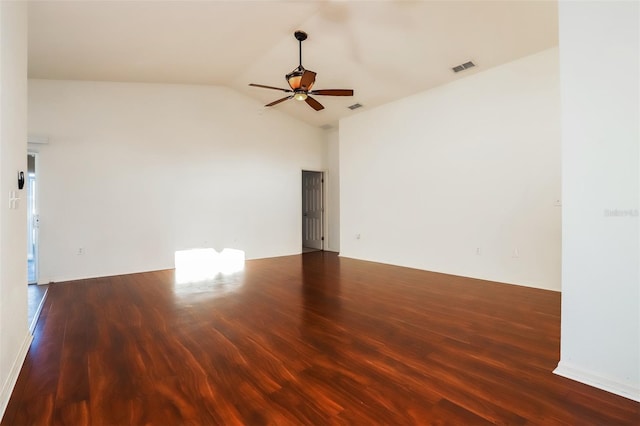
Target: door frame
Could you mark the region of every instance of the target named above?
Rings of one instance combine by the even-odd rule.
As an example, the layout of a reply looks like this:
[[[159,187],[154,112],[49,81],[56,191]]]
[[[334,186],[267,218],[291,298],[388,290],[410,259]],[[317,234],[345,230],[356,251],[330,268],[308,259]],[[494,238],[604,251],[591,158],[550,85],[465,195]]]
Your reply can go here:
[[[38,172],[39,168],[39,154],[37,150],[28,149],[27,156],[34,156],[35,179],[34,186],[35,192],[34,203],[36,208],[36,212],[35,214],[39,216],[39,209],[40,197]],[[28,284],[39,284],[39,261],[40,255],[39,226],[33,226],[35,243],[34,252],[34,266],[35,282],[30,282],[28,279]],[[27,211],[27,220],[33,220],[31,212]],[[29,173],[27,170],[27,185],[30,185]],[[27,199],[27,209],[30,207]],[[30,244],[29,239],[26,244]]]
[[[304,189],[304,172],[313,172],[322,174],[322,186],[321,190],[322,194],[322,217],[321,221],[322,229],[322,238],[321,251],[327,251],[328,243],[327,237],[328,233],[328,212],[327,203],[328,199],[327,194],[327,185],[328,173],[326,170],[311,168],[302,168],[300,174],[300,188],[299,192],[300,196],[299,204],[299,216],[300,220],[298,228],[300,235],[299,242],[300,240],[300,249],[302,253],[304,240],[304,236],[302,232],[302,227],[304,218],[302,193]]]

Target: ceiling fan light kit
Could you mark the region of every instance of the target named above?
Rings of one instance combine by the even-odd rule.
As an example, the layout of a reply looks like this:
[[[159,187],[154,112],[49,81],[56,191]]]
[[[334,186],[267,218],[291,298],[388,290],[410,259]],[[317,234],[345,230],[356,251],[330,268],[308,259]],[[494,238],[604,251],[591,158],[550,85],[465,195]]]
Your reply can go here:
[[[307,34],[302,31],[296,31],[293,36],[299,41],[299,65],[292,71],[284,76],[290,88],[286,89],[264,85],[251,83],[250,86],[282,91],[286,93],[292,93],[292,94],[272,102],[266,105],[268,107],[276,105],[292,98],[299,101],[304,101],[312,108],[317,111],[324,109],[323,105],[309,95],[336,96],[353,96],[353,90],[349,89],[337,89],[311,90],[315,82],[316,73],[310,70],[306,70],[302,65],[302,41],[307,40]]]

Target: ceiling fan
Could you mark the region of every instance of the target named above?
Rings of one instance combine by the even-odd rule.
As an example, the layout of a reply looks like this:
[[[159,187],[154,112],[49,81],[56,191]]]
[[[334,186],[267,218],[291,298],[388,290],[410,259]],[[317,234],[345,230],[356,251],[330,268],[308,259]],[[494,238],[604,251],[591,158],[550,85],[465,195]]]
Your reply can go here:
[[[315,82],[316,73],[305,69],[302,65],[302,41],[307,40],[307,34],[302,31],[297,31],[293,34],[299,43],[299,66],[285,76],[285,78],[291,89],[286,89],[265,85],[251,83],[249,86],[257,87],[282,91],[290,94],[264,106],[268,107],[273,106],[290,99],[294,98],[300,101],[304,101],[316,111],[324,109],[322,104],[309,95],[336,96],[353,96],[354,92],[352,89],[336,89],[310,90]]]

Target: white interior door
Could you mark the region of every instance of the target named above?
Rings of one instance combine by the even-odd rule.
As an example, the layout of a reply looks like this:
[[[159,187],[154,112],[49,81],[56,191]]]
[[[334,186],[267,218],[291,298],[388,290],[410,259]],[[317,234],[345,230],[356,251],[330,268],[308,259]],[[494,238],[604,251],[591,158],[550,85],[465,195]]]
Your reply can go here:
[[[323,172],[303,171],[302,174],[302,224],[303,248],[308,248],[322,250],[324,237],[323,232]]]

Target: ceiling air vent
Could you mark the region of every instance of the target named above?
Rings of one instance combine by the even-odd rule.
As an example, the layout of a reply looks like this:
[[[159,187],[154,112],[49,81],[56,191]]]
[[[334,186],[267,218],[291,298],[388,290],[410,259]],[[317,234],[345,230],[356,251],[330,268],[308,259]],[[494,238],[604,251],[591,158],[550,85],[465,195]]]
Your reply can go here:
[[[354,104],[347,107],[351,110],[354,110],[362,107],[363,105],[359,103],[356,103]]]
[[[475,66],[475,65],[472,61],[468,61],[468,62],[461,64],[452,68],[453,71],[457,73],[464,70],[468,69]]]
[[[325,124],[319,127],[323,130],[329,130],[333,128],[331,124]]]

